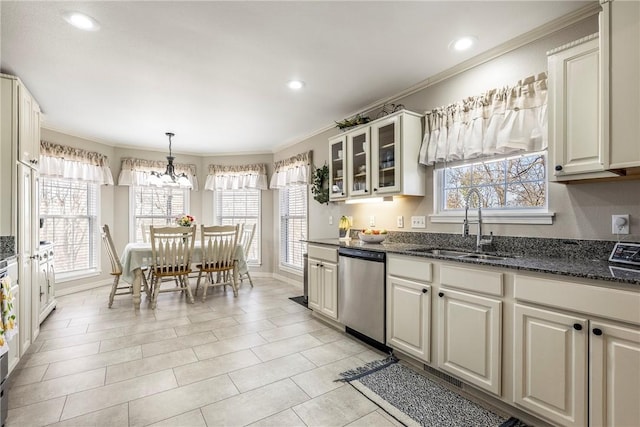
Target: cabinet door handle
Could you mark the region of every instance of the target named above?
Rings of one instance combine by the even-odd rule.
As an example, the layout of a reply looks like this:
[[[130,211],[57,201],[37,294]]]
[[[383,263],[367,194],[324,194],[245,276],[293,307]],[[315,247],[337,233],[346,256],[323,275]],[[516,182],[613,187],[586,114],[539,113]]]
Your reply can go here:
[[[574,323],[573,326],[574,329],[578,331],[582,330],[582,325],[578,323]]]
[[[423,294],[427,293],[429,291],[425,288],[423,288],[422,291]]]
[[[365,187],[364,192],[368,192],[368,191]]]
[[[563,166],[561,165],[556,165],[555,168],[556,171],[561,171],[563,168]]]
[[[593,334],[597,336],[598,336],[602,335],[603,331],[602,330],[598,328],[594,328],[593,330]]]
[[[377,192],[377,188],[373,188],[373,192]]]
[[[440,297],[444,297],[444,293],[443,292],[439,292],[438,295]]]

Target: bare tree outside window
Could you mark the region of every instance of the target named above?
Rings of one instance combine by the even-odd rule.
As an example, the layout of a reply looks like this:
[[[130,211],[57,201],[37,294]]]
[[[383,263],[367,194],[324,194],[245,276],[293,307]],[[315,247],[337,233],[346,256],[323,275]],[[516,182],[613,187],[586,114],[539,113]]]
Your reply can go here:
[[[132,205],[133,209],[134,227],[134,241],[139,242],[148,241],[149,226],[175,226],[177,217],[183,214],[189,214],[188,209],[188,190],[184,189],[167,187],[160,188],[151,186],[146,187],[140,186],[135,186],[133,192],[133,201]]]
[[[529,209],[544,208],[546,204],[546,169],[544,152],[530,155],[513,157],[468,165],[444,168],[443,203],[443,210],[460,210],[465,208],[465,199],[470,189],[477,188],[482,197],[482,209]],[[470,203],[475,207],[477,202],[473,201]]]

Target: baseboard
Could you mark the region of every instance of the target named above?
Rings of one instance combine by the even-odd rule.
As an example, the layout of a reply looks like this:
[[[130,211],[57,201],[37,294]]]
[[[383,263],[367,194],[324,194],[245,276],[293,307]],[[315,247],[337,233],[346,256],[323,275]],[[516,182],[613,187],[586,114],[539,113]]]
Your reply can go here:
[[[303,285],[301,281],[296,279],[291,278],[277,274],[278,273],[275,273],[271,274],[272,279],[273,278],[286,283],[297,287],[301,289],[303,288]],[[267,277],[269,276],[264,276]]]
[[[81,285],[69,287],[61,289],[56,289],[56,296],[62,296],[71,294],[79,292],[93,289],[113,284],[113,279],[107,279],[105,280],[97,281],[93,282],[89,282]]]

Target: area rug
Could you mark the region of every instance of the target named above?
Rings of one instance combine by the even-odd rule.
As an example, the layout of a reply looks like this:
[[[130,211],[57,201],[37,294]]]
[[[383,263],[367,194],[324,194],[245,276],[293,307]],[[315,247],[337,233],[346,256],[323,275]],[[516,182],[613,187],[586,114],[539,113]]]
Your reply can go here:
[[[307,300],[303,297],[305,296],[300,296],[296,297],[289,297],[289,299],[303,306],[308,308]]]
[[[386,359],[375,361],[356,369],[341,373],[339,381],[346,381],[401,423],[407,426],[447,426],[508,427],[525,426],[515,418],[504,418],[477,404],[399,363],[395,357],[391,356]]]

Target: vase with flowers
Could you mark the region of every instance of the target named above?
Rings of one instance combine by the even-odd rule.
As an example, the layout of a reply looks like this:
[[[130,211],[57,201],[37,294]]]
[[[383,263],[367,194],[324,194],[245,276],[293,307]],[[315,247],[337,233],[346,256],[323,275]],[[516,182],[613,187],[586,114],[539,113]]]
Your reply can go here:
[[[179,226],[183,226],[188,227],[192,226],[196,219],[192,216],[187,214],[186,214],[179,216],[176,220],[176,221]]]

